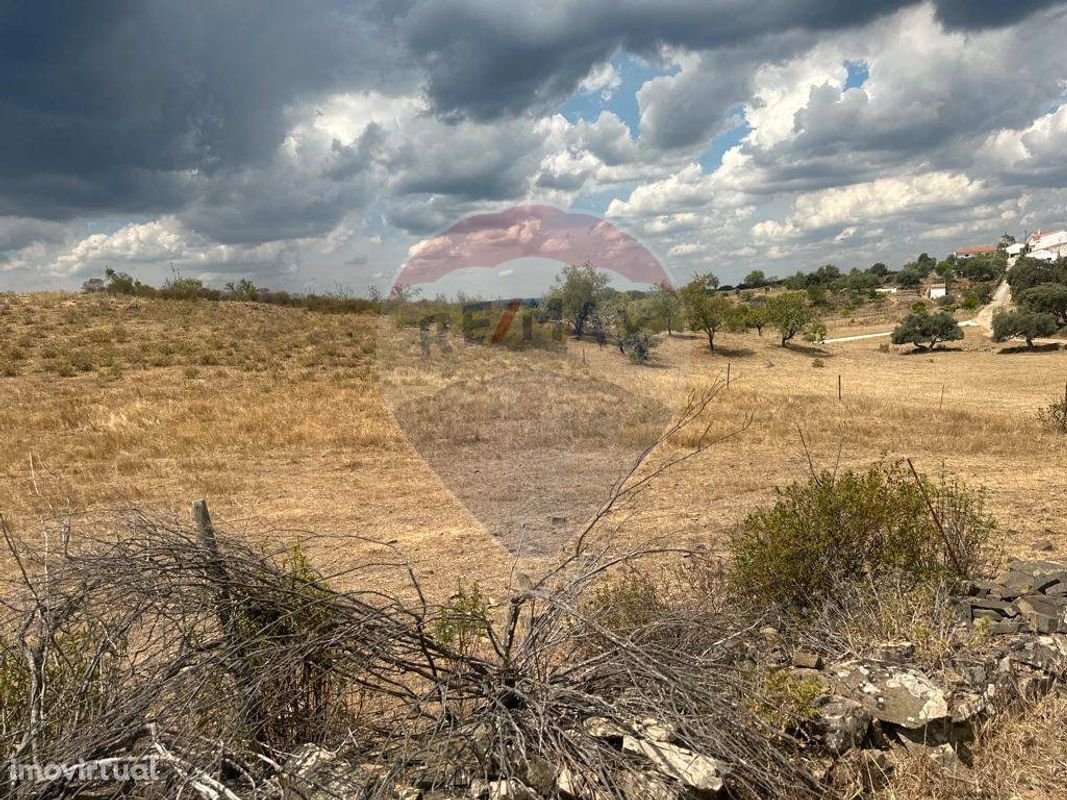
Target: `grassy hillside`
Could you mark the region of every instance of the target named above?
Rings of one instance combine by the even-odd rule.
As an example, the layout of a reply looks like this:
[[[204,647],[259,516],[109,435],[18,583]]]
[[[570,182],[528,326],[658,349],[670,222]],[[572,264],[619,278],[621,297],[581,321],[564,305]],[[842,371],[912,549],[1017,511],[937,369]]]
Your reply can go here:
[[[634,366],[613,347],[571,342],[563,355],[486,348],[425,368],[395,357],[388,348],[414,348],[414,331],[396,332],[371,315],[334,315],[256,304],[41,294],[3,297],[0,313],[0,506],[10,523],[30,529],[39,517],[136,503],[182,511],[193,498],[209,497],[218,516],[231,525],[294,539],[300,530],[359,534],[395,541],[441,591],[450,591],[458,573],[492,586],[510,572],[514,551],[533,567],[550,558],[644,443],[653,439],[692,387],[707,386],[730,369],[731,385],[712,406],[711,435],[746,429],[650,484],[619,533],[621,541],[662,539],[718,545],[746,511],[772,498],[774,487],[802,477],[807,467],[801,432],[818,466],[866,465],[882,457],[911,457],[929,474],[944,469],[989,488],[991,509],[1007,527],[1005,546],[1023,551],[1039,536],[1067,547],[1067,438],[1041,428],[1035,411],[1064,392],[1067,352],[1004,353],[973,328],[954,350],[910,355],[880,347],[881,339],[783,350],[771,335],[723,334],[713,356],[698,336],[665,337],[652,366]],[[338,569],[362,546],[351,540],[316,556]],[[660,455],[693,444],[682,436]],[[866,330],[841,326],[844,336]]]

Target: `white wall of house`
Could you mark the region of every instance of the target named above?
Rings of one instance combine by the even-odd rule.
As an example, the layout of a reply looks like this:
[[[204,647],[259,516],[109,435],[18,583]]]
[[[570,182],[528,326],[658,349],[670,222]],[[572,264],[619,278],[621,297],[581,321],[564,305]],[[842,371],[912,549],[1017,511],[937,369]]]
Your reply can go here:
[[[933,286],[928,289],[928,297],[932,299],[939,299],[947,296],[947,289],[943,286]]]
[[[1057,249],[1067,245],[1067,230],[1063,230],[1042,234],[1032,234],[1027,241],[1028,246],[1033,250],[1050,250],[1056,253]]]

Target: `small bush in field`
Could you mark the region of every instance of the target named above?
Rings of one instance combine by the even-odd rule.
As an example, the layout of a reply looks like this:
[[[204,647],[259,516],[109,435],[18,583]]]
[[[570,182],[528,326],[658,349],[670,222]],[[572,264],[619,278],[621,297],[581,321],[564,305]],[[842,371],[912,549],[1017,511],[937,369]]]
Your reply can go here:
[[[1052,429],[1063,433],[1067,433],[1067,398],[1056,401],[1038,410],[1038,417],[1041,423]]]
[[[984,510],[984,497],[956,481],[916,478],[899,463],[874,466],[865,472],[823,473],[779,491],[775,505],[752,513],[732,536],[732,584],[742,594],[759,602],[805,606],[835,594],[843,585],[888,579],[916,586],[974,577],[989,569],[990,543],[997,524]]]
[[[49,366],[50,370],[60,377],[72,377],[77,374],[77,370],[72,362],[66,358],[62,358],[54,361]]]

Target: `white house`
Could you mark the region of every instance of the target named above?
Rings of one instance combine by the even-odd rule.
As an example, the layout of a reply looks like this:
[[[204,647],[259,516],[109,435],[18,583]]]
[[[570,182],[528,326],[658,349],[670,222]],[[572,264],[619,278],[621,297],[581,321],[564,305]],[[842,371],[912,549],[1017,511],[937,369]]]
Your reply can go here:
[[[1026,243],[1031,258],[1047,261],[1054,261],[1058,258],[1067,256],[1067,230],[1061,230],[1045,231],[1047,232],[1037,231],[1028,237]]]
[[[1015,257],[1020,255],[1026,247],[1025,243],[1015,242],[1017,243],[1012,244],[1005,248],[1006,255],[1010,257]]]
[[[947,293],[947,285],[944,283],[934,283],[929,286],[927,290],[927,296],[931,299],[938,299],[946,297]]]

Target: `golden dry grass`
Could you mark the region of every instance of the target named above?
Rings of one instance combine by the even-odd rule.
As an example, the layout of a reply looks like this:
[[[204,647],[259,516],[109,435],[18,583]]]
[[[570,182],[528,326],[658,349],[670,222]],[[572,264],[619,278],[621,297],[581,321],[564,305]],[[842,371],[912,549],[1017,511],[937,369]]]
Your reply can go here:
[[[1067,548],[1067,438],[1040,428],[1035,409],[1062,393],[1067,374],[1067,352],[1004,355],[973,328],[957,351],[910,355],[880,351],[880,339],[826,346],[821,351],[779,348],[771,335],[720,335],[713,355],[698,337],[665,338],[654,367],[634,367],[614,348],[572,343],[563,354],[471,347],[428,369],[417,362],[415,338],[384,328],[372,316],[330,315],[254,304],[156,301],[96,296],[37,294],[0,299],[0,509],[25,534],[45,515],[138,503],[183,512],[193,498],[208,497],[222,522],[245,530],[350,532],[396,541],[435,590],[451,591],[459,576],[498,588],[510,572],[513,557],[461,499],[481,491],[512,524],[525,512],[545,523],[552,497],[531,501],[522,476],[503,468],[475,473],[486,453],[462,446],[480,438],[494,445],[494,464],[539,463],[557,480],[552,491],[580,487],[562,501],[569,513],[603,496],[610,481],[679,406],[689,387],[707,385],[730,369],[732,383],[711,408],[713,433],[748,428],[656,481],[619,529],[622,542],[671,541],[717,544],[746,511],[772,498],[774,487],[804,477],[803,432],[818,466],[863,466],[881,457],[912,457],[928,473],[944,468],[988,489],[990,508],[1003,521],[1006,548],[1021,552],[1038,536]],[[318,555],[338,570],[361,556],[354,541]],[[533,571],[551,557],[541,551],[519,565]],[[680,452],[689,442],[683,434],[657,457]],[[421,458],[412,445],[440,451],[438,460]]]
[[[936,767],[928,756],[922,753],[903,755],[890,775],[888,786],[879,796],[880,800],[1054,800],[1067,794],[1067,742],[1062,735],[1067,719],[1067,697],[1056,691],[1036,703],[1014,710],[993,720],[978,735],[972,749],[974,767],[964,772],[946,774]]]

